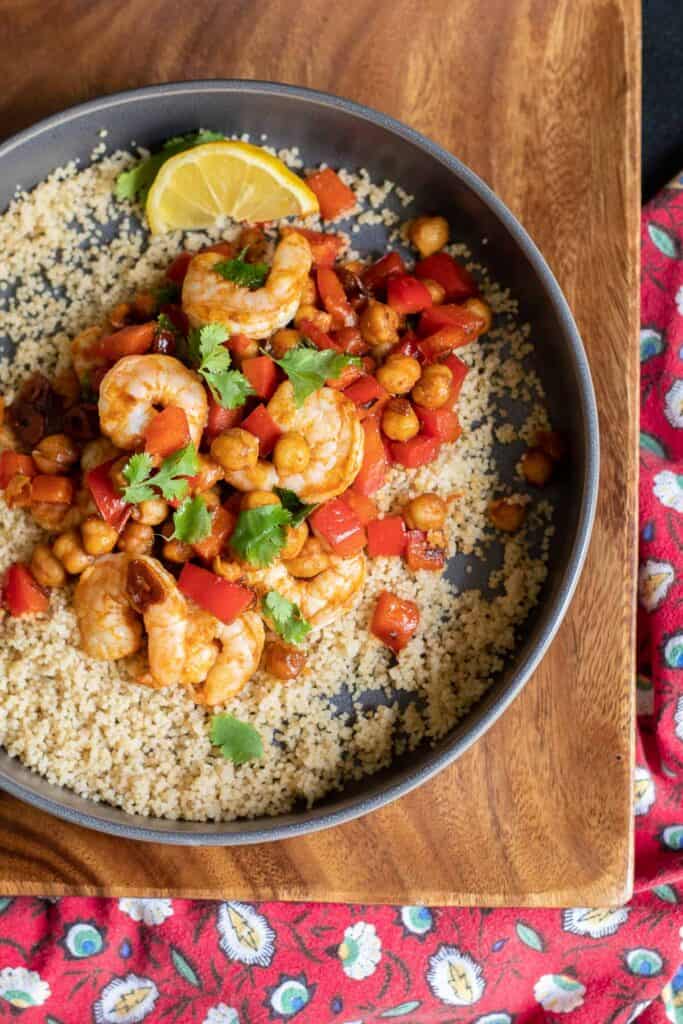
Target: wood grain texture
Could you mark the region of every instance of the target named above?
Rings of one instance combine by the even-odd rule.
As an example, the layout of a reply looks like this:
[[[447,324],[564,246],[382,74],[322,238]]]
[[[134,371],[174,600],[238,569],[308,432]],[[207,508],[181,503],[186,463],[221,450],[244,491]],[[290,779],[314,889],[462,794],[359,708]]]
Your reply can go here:
[[[85,0],[0,0],[3,91],[0,101],[0,131],[8,134],[66,105],[114,90],[162,81],[216,76],[271,79],[320,88],[370,104],[409,123],[454,152],[490,183],[531,232],[557,275],[577,318],[591,360],[602,427],[602,478],[598,516],[588,563],[569,614],[550,652],[523,693],[490,733],[435,782],[365,819],[308,838],[235,850],[180,850],[116,840],[54,821],[4,796],[0,800],[0,892],[174,893],[192,896],[519,905],[601,905],[625,900],[631,886],[635,535],[636,487],[640,33],[638,0],[424,0],[417,11],[411,0],[357,0],[344,6],[309,0],[294,7],[287,0],[171,2],[167,0],[120,0],[115,4]]]

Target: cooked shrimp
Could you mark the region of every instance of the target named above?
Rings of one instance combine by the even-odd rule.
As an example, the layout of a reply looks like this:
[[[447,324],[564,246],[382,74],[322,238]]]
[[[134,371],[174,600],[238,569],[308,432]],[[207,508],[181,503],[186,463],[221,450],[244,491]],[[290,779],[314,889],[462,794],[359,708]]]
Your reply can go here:
[[[218,620],[213,616],[192,604],[188,604],[188,620],[185,644],[184,663],[182,669],[181,683],[190,686],[203,682],[216,661],[219,651],[217,646],[214,642]]]
[[[289,381],[285,381],[278,388],[268,404],[268,412],[283,433],[294,432],[302,436],[310,449],[310,461],[304,471],[279,475],[273,463],[259,461],[253,468],[225,473],[228,483],[242,491],[268,490],[278,486],[294,491],[304,502],[317,503],[327,501],[345,491],[356,477],[362,464],[364,449],[364,433],[353,402],[339,391],[324,387],[310,395],[300,407],[295,406],[293,387]]]
[[[118,660],[134,653],[141,647],[143,639],[142,623],[130,604],[127,591],[127,571],[130,558],[124,554],[112,554],[100,558],[81,574],[74,593],[73,602],[81,637],[81,645],[86,654],[99,660]]]
[[[282,238],[275,249],[270,271],[263,287],[252,290],[225,279],[212,268],[224,259],[220,254],[208,252],[196,255],[190,263],[183,285],[182,306],[191,324],[197,327],[216,321],[235,332],[241,332],[254,339],[266,338],[292,320],[300,301],[312,263],[311,249],[307,240],[299,234],[291,233]]]
[[[208,706],[224,703],[239,692],[247,683],[258,668],[265,641],[265,630],[260,616],[255,611],[246,611],[237,619],[228,625],[216,620],[215,639],[220,646],[220,650],[205,680],[195,691],[195,700]]]
[[[72,363],[78,377],[81,382],[87,379],[92,370],[106,366],[107,361],[101,353],[99,343],[104,329],[96,324],[85,329],[73,338],[70,344]]]
[[[160,354],[128,355],[116,362],[101,381],[99,396],[100,429],[121,449],[134,449],[143,443],[145,430],[158,411],[168,406],[178,406],[186,413],[191,441],[198,447],[207,420],[208,408],[205,390],[198,375],[173,357]]]
[[[182,674],[189,614],[186,600],[179,590],[175,579],[156,558],[148,556],[137,556],[130,558],[126,573],[127,596],[132,605],[142,616],[147,633],[149,670],[156,686],[168,686],[180,681]]]

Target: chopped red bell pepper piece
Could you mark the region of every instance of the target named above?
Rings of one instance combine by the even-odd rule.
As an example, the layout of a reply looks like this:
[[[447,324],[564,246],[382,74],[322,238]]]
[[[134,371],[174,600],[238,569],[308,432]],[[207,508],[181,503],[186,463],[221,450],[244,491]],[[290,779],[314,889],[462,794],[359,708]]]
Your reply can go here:
[[[354,327],[358,321],[357,315],[348,300],[343,287],[335,271],[330,268],[318,268],[316,275],[317,286],[319,294],[325,308],[332,318],[334,328]]]
[[[312,321],[308,320],[301,320],[298,326],[299,333],[307,338],[319,349],[334,349],[341,352],[339,344],[325,331],[324,331]]]
[[[358,367],[351,363],[343,368],[339,376],[335,378],[330,378],[325,381],[326,386],[336,390],[344,391],[349,387],[363,375],[363,371]]]
[[[224,623],[229,624],[237,619],[253,603],[254,597],[253,591],[241,585],[222,578],[211,571],[186,561],[178,580],[178,587],[184,595]]]
[[[445,302],[460,302],[477,294],[477,285],[469,271],[445,252],[438,252],[421,260],[416,263],[414,272],[418,278],[434,280],[445,289]]]
[[[387,283],[387,279],[394,274],[405,274],[406,270],[404,263],[399,253],[395,252],[390,252],[364,270],[362,277],[363,282],[367,288],[373,291],[378,291],[385,287]]]
[[[195,253],[184,251],[177,255],[166,270],[166,278],[179,286],[183,283],[185,277],[190,263]]]
[[[321,217],[325,220],[334,220],[355,207],[356,203],[356,198],[351,188],[343,183],[336,172],[329,167],[306,176],[306,183],[316,195],[320,208]]]
[[[460,327],[450,326],[441,329],[428,337],[421,340],[418,345],[419,352],[424,361],[432,362],[445,354],[474,340],[472,336],[468,336]]]
[[[340,496],[356,514],[363,526],[367,526],[369,522],[377,518],[379,513],[375,502],[370,498],[353,490],[349,489]]]
[[[35,476],[38,471],[33,459],[30,455],[21,454],[11,450],[5,450],[0,455],[0,489],[5,489],[12,477],[18,474],[29,477]]]
[[[387,449],[381,433],[379,424],[376,418],[369,417],[361,422],[364,432],[364,452],[363,461],[359,472],[351,486],[351,489],[363,495],[368,496],[374,493],[384,484],[389,463]]]
[[[440,441],[434,437],[419,434],[415,437],[405,442],[390,442],[390,451],[392,460],[407,468],[414,468],[431,463],[436,457],[440,448]]]
[[[420,421],[423,435],[427,438],[436,439],[440,442],[447,443],[456,441],[460,437],[462,430],[457,413],[450,408],[444,407],[437,409],[429,409],[415,405],[415,411]]]
[[[340,235],[336,234],[315,231],[310,229],[296,228],[286,226],[282,229],[281,234],[297,233],[306,238],[310,245],[314,267],[332,267],[344,246],[344,240]]]
[[[436,571],[442,571],[445,564],[445,552],[443,548],[430,546],[425,533],[419,530],[413,530],[407,532],[405,551],[405,559],[409,569],[413,571],[421,570]]]
[[[210,511],[211,521],[211,533],[200,541],[193,544],[193,549],[199,557],[208,562],[220,554],[226,541],[233,531],[236,523],[236,517],[231,511],[220,505]]]
[[[63,504],[67,505],[72,502],[74,494],[74,484],[70,478],[53,474],[38,474],[31,479],[31,501],[37,503]]]
[[[369,346],[364,340],[360,331],[357,327],[345,327],[340,329],[331,331],[330,335],[335,347],[347,354],[354,355],[363,355],[368,352]]]
[[[209,443],[220,433],[239,424],[244,413],[244,406],[233,409],[226,409],[216,402],[212,395],[209,392],[208,399],[208,415],[206,431],[206,436]]]
[[[230,353],[240,360],[247,358],[252,357],[255,350],[255,342],[245,334],[241,332],[232,333],[228,340],[222,344],[230,351]]]
[[[345,557],[357,554],[366,544],[366,532],[358,516],[348,504],[338,497],[317,507],[308,519],[309,525],[318,538],[328,545],[334,554]]]
[[[278,367],[271,357],[264,355],[252,358],[243,359],[241,369],[256,393],[258,397],[266,401],[270,399],[278,386],[279,378]]]
[[[158,324],[154,320],[147,323],[129,325],[101,339],[99,345],[101,355],[106,359],[112,362],[126,356],[147,353],[153,344]]]
[[[388,591],[382,591],[376,605],[370,627],[373,634],[387,646],[397,653],[405,647],[415,632],[419,623],[420,617],[419,608],[413,601],[402,599]]]
[[[28,566],[22,563],[14,563],[8,567],[4,575],[2,585],[2,599],[10,614],[15,617],[30,614],[43,613],[48,610],[49,602],[47,594],[34,578]]]
[[[417,357],[419,353],[417,336],[412,331],[408,331],[391,350],[391,355],[399,355],[408,356],[413,358]]]
[[[187,417],[183,409],[177,406],[168,406],[154,416],[145,432],[145,451],[152,455],[162,459],[184,447],[190,442],[190,435]]]
[[[401,515],[395,515],[376,519],[367,524],[368,555],[373,558],[381,556],[403,556],[406,540],[406,525]]]
[[[265,458],[273,449],[282,432],[269,413],[265,405],[259,404],[253,410],[241,423],[242,428],[248,430],[259,439],[259,453],[261,458]]]
[[[117,459],[112,459],[95,467],[86,473],[85,480],[100,514],[107,522],[120,532],[127,521],[132,511],[132,505],[125,502],[121,495],[116,489],[111,479],[110,471]]]
[[[432,306],[432,297],[426,286],[414,276],[406,274],[397,274],[390,277],[387,282],[387,304],[400,314],[412,314],[422,312]]]
[[[443,364],[447,366],[451,371],[452,375],[452,382],[450,395],[447,406],[452,408],[457,400],[463,383],[469,371],[469,366],[456,356],[452,354],[443,360]]]
[[[345,395],[353,401],[358,406],[365,406],[370,403],[386,397],[387,393],[373,375],[364,375],[344,390]]]
[[[439,306],[433,306],[422,313],[417,330],[419,335],[423,338],[430,336],[444,328],[453,327],[462,329],[464,335],[470,340],[474,340],[482,332],[485,325],[485,319],[463,306],[455,305],[443,305]]]

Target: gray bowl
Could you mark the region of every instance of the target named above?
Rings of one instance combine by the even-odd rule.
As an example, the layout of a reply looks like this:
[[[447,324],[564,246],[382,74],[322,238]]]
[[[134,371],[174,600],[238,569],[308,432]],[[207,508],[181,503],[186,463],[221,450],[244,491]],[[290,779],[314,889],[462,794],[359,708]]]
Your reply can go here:
[[[557,528],[551,551],[548,577],[538,605],[524,626],[517,653],[486,695],[437,747],[421,749],[395,761],[390,768],[330,796],[313,809],[297,811],[281,816],[229,823],[179,823],[130,815],[108,806],[92,802],[50,784],[2,752],[0,756],[0,787],[21,799],[68,821],[117,835],[144,840],[187,845],[236,845],[288,838],[342,823],[383,805],[418,786],[461,755],[496,720],[523,687],[549,645],[565,613],[580,573],[591,531],[598,486],[599,442],[595,398],[584,349],[570,310],[553,275],[534,243],[503,203],[471,170],[424,136],[381,113],[326,94],[283,85],[245,81],[196,81],[133,90],[79,105],[45,120],[0,145],[0,210],[7,206],[18,183],[29,189],[56,167],[77,157],[86,164],[100,129],[106,127],[108,148],[127,148],[132,140],[152,148],[173,135],[202,127],[233,133],[249,132],[255,142],[265,132],[271,145],[299,147],[309,165],[325,160],[330,166],[367,167],[374,181],[390,178],[415,194],[415,210],[443,212],[457,227],[457,234],[519,300],[522,318],[531,322],[534,336],[542,341],[532,359],[545,387],[554,426],[566,433],[570,448],[566,471],[551,490]],[[456,561],[449,569],[454,579],[463,578],[464,566]],[[373,246],[372,228],[358,243]]]

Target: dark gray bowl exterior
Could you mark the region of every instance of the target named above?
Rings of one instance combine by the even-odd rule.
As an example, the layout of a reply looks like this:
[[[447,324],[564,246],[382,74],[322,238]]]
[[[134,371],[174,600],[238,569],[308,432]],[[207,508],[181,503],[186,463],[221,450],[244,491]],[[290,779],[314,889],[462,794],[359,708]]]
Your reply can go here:
[[[107,148],[128,148],[132,140],[150,147],[177,133],[203,127],[237,133],[250,132],[256,142],[261,132],[280,145],[298,145],[310,165],[323,159],[333,166],[368,167],[374,179],[391,178],[416,193],[417,208],[442,212],[457,226],[457,233],[483,254],[494,277],[518,296],[523,315],[542,344],[535,357],[547,392],[553,422],[570,440],[570,458],[557,513],[548,577],[539,606],[531,616],[516,656],[480,703],[433,749],[418,752],[381,773],[331,796],[314,808],[277,817],[227,823],[182,823],[133,816],[52,785],[4,753],[0,753],[0,786],[14,796],[76,824],[135,839],[185,845],[240,845],[292,837],[345,822],[375,809],[418,786],[463,753],[494,722],[523,687],[549,645],[565,613],[581,571],[591,531],[598,487],[599,437],[595,399],[586,356],[572,315],[555,279],[536,246],[506,207],[475,174],[446,151],[411,129],[378,112],[326,94],[277,84],[246,81],[200,81],[149,87],[88,102],[43,121],[0,145],[0,211],[9,203],[17,184],[30,189],[56,167],[77,157],[86,165],[100,128],[108,129]],[[479,244],[483,236],[489,240],[483,251]]]

